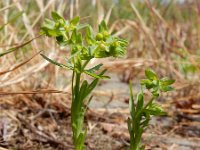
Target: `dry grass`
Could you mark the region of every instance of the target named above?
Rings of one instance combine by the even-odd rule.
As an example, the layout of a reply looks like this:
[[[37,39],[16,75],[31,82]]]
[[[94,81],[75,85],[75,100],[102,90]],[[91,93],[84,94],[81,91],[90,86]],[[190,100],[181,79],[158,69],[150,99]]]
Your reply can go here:
[[[171,2],[163,5],[156,1],[152,3],[148,0],[142,1],[119,1],[95,0],[38,0],[31,0],[27,1],[19,0],[8,0],[0,2],[0,54],[7,52],[9,53],[0,58],[0,104],[5,104],[15,105],[14,99],[18,102],[21,100],[28,106],[36,105],[31,100],[36,94],[44,98],[49,103],[59,102],[64,108],[69,108],[70,90],[70,78],[71,74],[67,71],[59,68],[50,64],[39,55],[39,51],[45,53],[51,58],[63,63],[70,52],[68,48],[61,48],[52,40],[46,37],[39,36],[39,29],[45,17],[50,17],[51,10],[57,11],[67,19],[80,14],[82,22],[90,22],[93,26],[97,28],[97,24],[104,18],[110,27],[110,32],[118,36],[128,39],[129,45],[126,58],[113,61],[113,59],[102,61],[111,74],[120,74],[124,82],[130,79],[136,80],[142,78],[144,69],[148,67],[152,68],[162,75],[167,75],[173,77],[177,81],[176,85],[179,90],[186,87],[193,88],[193,85],[199,83],[200,41],[200,2],[197,0],[187,1],[183,4]],[[53,93],[63,93],[61,94],[51,94]]]
[[[167,68],[167,73],[172,75],[176,78],[184,79],[184,75],[180,69],[181,63],[193,66],[197,72],[199,71],[198,56],[200,48],[199,39],[200,41],[200,30],[197,24],[199,21],[199,1],[185,2],[189,4],[168,4],[160,6],[160,5],[156,3],[152,4],[147,0],[144,3],[128,1],[121,4],[116,4],[109,2],[92,0],[92,5],[89,5],[90,1],[81,1],[77,0],[71,1],[59,1],[59,3],[53,0],[48,1],[32,0],[27,2],[23,1],[10,0],[1,2],[1,21],[4,26],[1,30],[0,48],[1,52],[5,52],[6,49],[20,45],[26,41],[34,38],[39,35],[39,29],[44,18],[49,15],[52,10],[55,10],[62,14],[67,18],[71,18],[76,15],[81,14],[83,21],[88,20],[96,27],[97,23],[104,18],[111,28],[111,32],[118,36],[122,36],[129,39],[129,46],[127,60],[121,62],[123,67],[128,61],[128,65],[133,67],[137,66],[141,68],[137,61],[139,58],[144,63],[140,66],[146,67],[150,66],[157,69],[163,73],[164,73]],[[65,49],[60,51],[55,43],[48,39],[39,37],[39,38],[32,41],[31,44],[25,46],[16,51],[5,56],[1,57],[1,87],[15,86],[24,85],[24,80],[27,84],[38,77],[36,76],[48,76],[42,79],[43,87],[57,88],[54,81],[59,80],[60,76],[65,74],[59,68],[50,66],[38,55],[34,56],[39,51],[44,50],[57,59],[64,60],[68,53]],[[124,9],[124,7],[130,7],[126,9],[131,13],[128,19],[122,12],[116,19],[116,12],[119,8]],[[11,17],[23,11],[23,13],[18,16],[16,20]],[[64,84],[62,89],[66,89],[68,85]],[[87,10],[83,9],[83,13],[81,13],[84,6],[87,6]],[[153,59],[154,63],[147,63]],[[192,16],[186,16],[191,12]],[[91,9],[93,13],[89,13]],[[93,19],[97,16],[97,20]],[[30,89],[34,89],[34,87],[30,87]],[[51,74],[47,72],[50,70]],[[119,71],[121,69],[117,67]],[[170,12],[172,10],[175,12]]]

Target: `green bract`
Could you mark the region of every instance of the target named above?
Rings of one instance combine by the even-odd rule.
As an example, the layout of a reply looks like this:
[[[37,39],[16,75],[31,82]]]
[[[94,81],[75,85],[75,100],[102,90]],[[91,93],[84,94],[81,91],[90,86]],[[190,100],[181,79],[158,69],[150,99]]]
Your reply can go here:
[[[130,114],[130,118],[128,118],[128,128],[130,136],[130,149],[133,150],[144,150],[144,146],[140,146],[140,143],[143,131],[144,131],[145,127],[147,127],[151,118],[151,116],[156,116],[165,114],[165,113],[162,108],[162,107],[155,103],[154,100],[159,97],[160,92],[165,92],[170,91],[173,89],[170,85],[174,83],[174,80],[164,77],[166,78],[159,79],[155,72],[150,69],[146,69],[145,72],[146,79],[141,80],[140,85],[141,83],[141,90],[138,94],[136,98],[136,104],[134,104],[134,99],[132,91],[132,85],[130,81],[130,97],[129,106]],[[146,105],[144,105],[144,94],[143,92],[145,88],[149,90],[152,94],[152,96]]]
[[[55,12],[52,12],[52,20],[46,19],[41,29],[41,34],[46,35],[50,37],[54,37],[59,45],[64,46],[70,47],[71,53],[70,57],[67,60],[69,61],[65,64],[61,64],[41,54],[46,60],[60,67],[71,70],[73,71],[72,80],[72,93],[71,116],[71,123],[73,134],[73,140],[76,150],[82,150],[85,148],[84,143],[86,135],[86,131],[84,128],[84,115],[86,111],[88,105],[92,98],[89,95],[99,82],[99,79],[106,78],[110,77],[103,75],[107,70],[100,70],[102,65],[103,64],[99,64],[89,69],[86,69],[87,64],[89,63],[92,58],[103,58],[112,56],[115,57],[120,57],[125,55],[125,51],[127,46],[127,41],[113,36],[109,33],[105,21],[100,22],[98,33],[95,35],[93,30],[91,26],[87,24],[79,24],[80,18],[76,17],[69,21],[66,20]],[[93,81],[89,83],[87,80],[82,80],[81,78],[83,73],[93,77]]]

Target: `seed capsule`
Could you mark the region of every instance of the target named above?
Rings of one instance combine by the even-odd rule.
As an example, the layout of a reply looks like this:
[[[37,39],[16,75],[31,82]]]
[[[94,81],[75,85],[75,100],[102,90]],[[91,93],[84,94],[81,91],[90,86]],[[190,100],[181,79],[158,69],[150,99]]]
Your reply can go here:
[[[103,35],[100,33],[99,32],[96,36],[96,40],[101,41],[103,39]]]
[[[102,42],[99,46],[101,50],[105,50],[106,48],[104,44]]]
[[[104,37],[108,37],[109,35],[108,31],[103,31],[103,35]]]

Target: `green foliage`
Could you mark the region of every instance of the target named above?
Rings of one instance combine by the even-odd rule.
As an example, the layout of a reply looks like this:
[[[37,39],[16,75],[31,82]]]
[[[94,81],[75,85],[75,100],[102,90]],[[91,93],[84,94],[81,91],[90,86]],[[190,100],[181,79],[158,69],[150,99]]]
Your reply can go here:
[[[132,84],[130,81],[130,98],[129,103],[130,117],[127,122],[128,124],[128,128],[130,136],[130,149],[133,150],[143,150],[145,146],[140,146],[141,137],[144,130],[147,127],[152,116],[155,116],[164,115],[165,113],[161,106],[160,106],[153,101],[159,96],[160,92],[164,92],[171,91],[173,88],[171,86],[175,81],[171,79],[165,77],[160,79],[158,77],[154,71],[150,69],[146,69],[145,72],[146,79],[141,80],[141,90],[137,95],[136,100],[136,104],[134,104],[134,99],[132,89]],[[143,90],[144,92],[145,88],[151,92],[152,93],[152,97],[151,98],[145,106],[144,104],[144,95]]]
[[[106,21],[102,21],[99,26],[99,30],[95,37],[92,27],[87,24],[79,24],[80,17],[74,17],[71,21],[67,21],[56,13],[57,12],[52,12],[52,16],[53,20],[46,19],[41,29],[41,33],[50,37],[55,37],[58,43],[59,44],[64,46],[66,45],[70,46],[71,50],[71,54],[79,55],[80,59],[83,60],[88,60],[94,58],[103,58],[112,56],[115,57],[119,57],[124,56],[127,43],[127,41],[120,39],[109,34],[107,26],[105,22]],[[86,30],[86,34],[84,38],[81,33],[83,32],[79,31],[85,28]]]
[[[174,83],[174,80],[170,79],[165,77],[161,79],[158,79],[157,75],[156,74],[153,70],[149,69],[148,68],[145,72],[145,74],[147,78],[148,79],[144,79],[140,81],[141,85],[144,85],[147,89],[151,91],[151,93],[155,96],[159,96],[160,91],[161,92],[165,92],[173,90],[173,89],[170,85]]]
[[[189,74],[193,74],[198,70],[196,66],[191,62],[190,57],[191,57],[189,53],[185,50],[180,48],[180,49],[177,50],[180,51],[182,55],[182,57],[181,57],[177,55],[172,55],[172,58],[178,62],[177,65],[177,66],[180,71],[185,77],[185,79],[186,77],[187,79]],[[196,59],[195,60],[198,64],[198,59]]]
[[[71,50],[71,56],[68,60],[67,64],[62,64],[55,61],[41,54],[42,57],[53,64],[63,68],[68,69],[73,71],[72,82],[72,93],[71,116],[71,123],[73,134],[73,140],[76,150],[81,150],[85,149],[84,143],[86,136],[86,131],[84,128],[84,115],[87,109],[88,105],[92,98],[93,97],[88,98],[90,94],[97,85],[100,79],[109,78],[103,74],[107,71],[105,70],[100,70],[103,64],[99,64],[89,69],[86,69],[87,64],[89,63],[92,58],[103,58],[112,56],[115,57],[120,57],[125,55],[126,45],[127,47],[127,41],[113,36],[108,32],[108,28],[104,20],[100,23],[98,33],[95,35],[93,30],[91,26],[87,24],[79,24],[80,18],[76,17],[69,21],[65,20],[65,19],[55,12],[52,12],[52,20],[46,19],[41,29],[41,34],[51,37],[55,38],[58,44],[62,46],[69,46]],[[86,80],[81,81],[81,77],[83,73],[84,73],[94,78],[92,82],[90,83]],[[81,31],[85,29],[85,32]],[[81,33],[86,33],[84,35]]]

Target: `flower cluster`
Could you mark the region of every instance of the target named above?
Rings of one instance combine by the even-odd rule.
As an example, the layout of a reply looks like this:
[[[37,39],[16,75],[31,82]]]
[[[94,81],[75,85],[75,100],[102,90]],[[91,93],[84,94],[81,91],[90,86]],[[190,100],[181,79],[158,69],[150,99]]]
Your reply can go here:
[[[78,17],[73,18],[70,22],[66,20],[55,12],[52,12],[52,18],[53,20],[46,19],[41,29],[41,33],[46,35],[50,37],[55,37],[58,44],[59,44],[63,46],[69,45],[71,49],[71,55],[75,56],[79,55],[80,59],[83,60],[88,60],[94,58],[103,58],[112,56],[115,57],[121,57],[125,55],[125,51],[127,46],[127,41],[124,40],[119,38],[115,37],[109,33],[106,23],[103,21],[100,23],[98,33],[95,35],[93,30],[90,25],[86,24],[80,24],[80,18]],[[81,31],[81,30],[85,29],[86,31],[85,32]],[[85,33],[83,38],[83,33]]]

